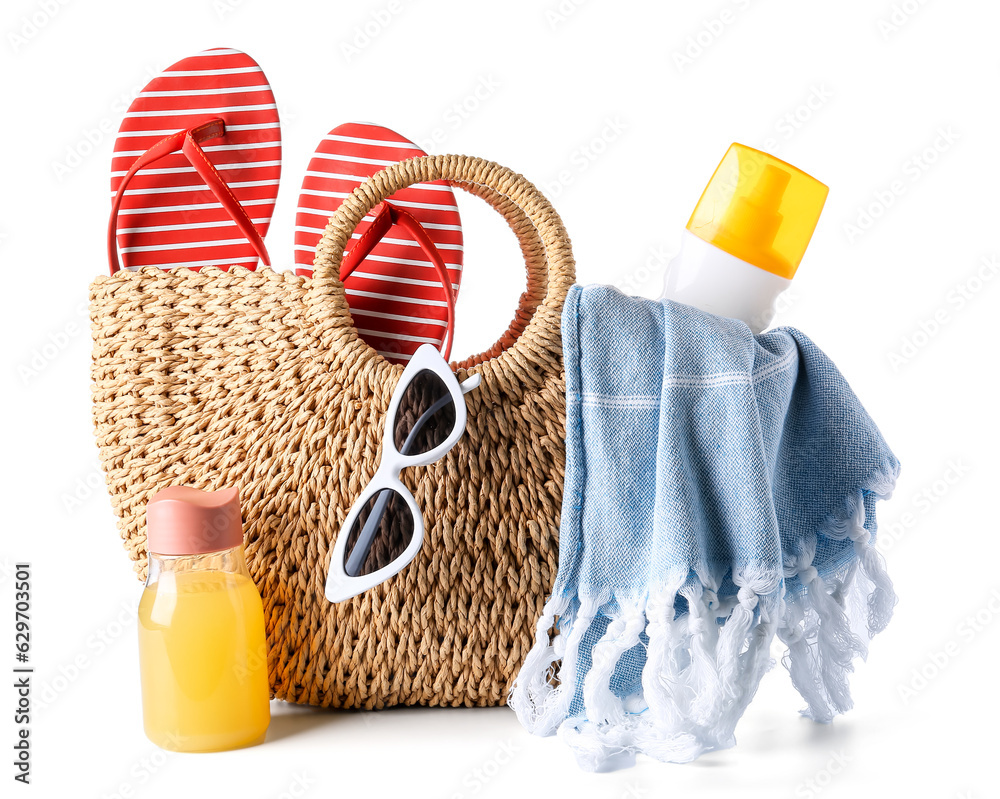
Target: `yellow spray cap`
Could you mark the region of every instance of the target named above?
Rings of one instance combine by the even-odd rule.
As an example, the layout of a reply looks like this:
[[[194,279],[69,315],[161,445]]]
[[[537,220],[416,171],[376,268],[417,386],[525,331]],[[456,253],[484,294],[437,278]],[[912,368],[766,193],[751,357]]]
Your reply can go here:
[[[696,236],[742,260],[790,280],[794,275],[812,236],[828,194],[828,187],[797,168],[768,154],[734,142],[720,163],[695,208],[686,228]]]

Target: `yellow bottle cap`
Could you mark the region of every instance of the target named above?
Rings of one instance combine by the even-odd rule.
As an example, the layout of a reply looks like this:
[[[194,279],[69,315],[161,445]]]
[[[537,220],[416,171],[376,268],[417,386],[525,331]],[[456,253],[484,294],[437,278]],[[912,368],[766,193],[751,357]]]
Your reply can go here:
[[[790,280],[794,275],[812,236],[828,194],[828,187],[801,170],[766,153],[734,142],[720,163],[695,208],[687,225],[689,231],[705,241],[742,260]]]

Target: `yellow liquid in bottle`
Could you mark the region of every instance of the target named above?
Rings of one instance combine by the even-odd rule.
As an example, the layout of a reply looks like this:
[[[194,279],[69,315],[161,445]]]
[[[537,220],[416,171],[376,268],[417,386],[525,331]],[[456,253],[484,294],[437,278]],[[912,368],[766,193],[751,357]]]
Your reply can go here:
[[[144,590],[139,607],[139,634],[145,735],[161,748],[186,752],[220,751],[251,745],[262,741],[270,720],[263,611],[260,597],[252,581],[246,575],[216,570],[164,572],[157,581]]]

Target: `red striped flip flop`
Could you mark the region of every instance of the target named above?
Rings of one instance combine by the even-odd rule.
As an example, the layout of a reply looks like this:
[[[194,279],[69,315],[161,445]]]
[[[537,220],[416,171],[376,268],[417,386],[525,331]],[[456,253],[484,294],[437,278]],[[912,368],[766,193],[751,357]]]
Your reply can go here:
[[[259,65],[244,52],[221,48],[209,50],[174,64],[149,83],[129,107],[118,134],[112,164],[111,186],[113,202],[108,238],[109,261],[112,275],[119,269],[118,254],[125,269],[134,270],[150,264],[161,268],[219,266],[225,269],[237,264],[255,270],[258,260],[270,264],[263,242],[272,216],[280,175],[281,142],[279,120],[274,97]]]
[[[452,338],[449,329],[460,284],[463,259],[461,223],[454,192],[446,182],[439,181],[402,188],[369,213],[355,231],[341,271],[351,312],[361,337],[391,362],[407,362],[422,343],[431,343],[449,354]],[[328,221],[345,197],[367,178],[393,163],[426,154],[416,145],[385,127],[359,123],[347,123],[336,128],[324,137],[310,163],[304,179],[296,217],[295,248],[296,274],[311,276],[316,246]],[[445,274],[450,284],[450,298],[442,285]]]

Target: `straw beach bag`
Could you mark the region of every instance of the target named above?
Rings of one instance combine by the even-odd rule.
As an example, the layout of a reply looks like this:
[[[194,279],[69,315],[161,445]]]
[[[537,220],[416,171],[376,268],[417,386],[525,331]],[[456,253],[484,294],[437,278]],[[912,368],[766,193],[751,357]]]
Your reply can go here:
[[[323,706],[373,708],[403,704],[484,706],[501,704],[533,640],[534,626],[555,577],[565,452],[565,406],[559,315],[575,273],[570,244],[558,216],[531,183],[504,167],[469,156],[437,156],[412,159],[379,172],[345,200],[324,231],[311,279],[265,269],[162,271],[153,267],[97,278],[91,287],[93,415],[100,456],[122,537],[141,579],[146,572],[144,505],[155,492],[170,485],[240,488],[248,565],[265,605],[270,685],[277,699]],[[479,372],[483,383],[466,397],[469,419],[465,435],[445,457],[430,466],[406,469],[401,477],[423,511],[427,535],[417,558],[396,576],[350,601],[333,605],[324,598],[324,584],[335,539],[352,504],[375,472],[385,414],[402,367],[389,364],[357,335],[338,274],[343,250],[358,222],[379,202],[407,184],[445,179],[484,199],[506,218],[519,240],[527,267],[527,287],[510,327],[489,351],[456,364],[458,380]]]

